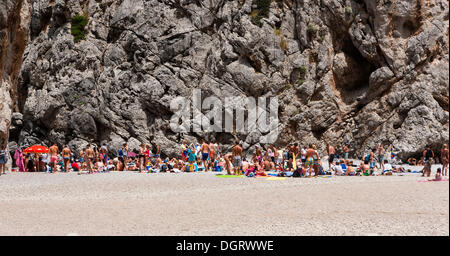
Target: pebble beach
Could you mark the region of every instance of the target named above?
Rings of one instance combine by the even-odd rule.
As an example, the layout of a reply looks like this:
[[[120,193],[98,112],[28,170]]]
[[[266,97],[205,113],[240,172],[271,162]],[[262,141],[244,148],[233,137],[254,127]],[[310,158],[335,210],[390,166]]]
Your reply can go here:
[[[0,235],[81,235],[289,235],[301,236],[318,235],[346,236],[417,235],[449,235],[449,182],[417,182],[426,179],[415,173],[390,176],[295,178],[273,180],[262,178],[218,178],[215,173],[165,173],[153,174],[129,172],[116,172],[80,175],[76,173],[22,173],[12,172],[0,177],[0,207],[2,214],[0,221]]]

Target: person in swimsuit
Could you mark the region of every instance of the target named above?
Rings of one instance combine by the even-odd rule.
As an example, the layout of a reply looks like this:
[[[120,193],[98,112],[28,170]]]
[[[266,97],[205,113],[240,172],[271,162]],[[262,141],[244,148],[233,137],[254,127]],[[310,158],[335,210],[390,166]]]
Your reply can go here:
[[[0,152],[0,175],[5,174],[6,174],[6,170],[7,156],[7,150],[5,149],[1,149]]]
[[[370,169],[374,169],[376,164],[375,157],[376,148],[373,148],[371,152],[370,153],[370,157],[369,161],[370,165]]]
[[[225,164],[225,168],[227,172],[228,175],[231,175],[232,174],[231,169],[231,159],[233,155],[231,154],[227,154],[224,156]]]
[[[147,165],[150,158],[151,151],[150,146],[150,144],[146,144],[145,147],[145,152],[144,167],[145,171],[147,169]]]
[[[122,150],[123,160],[123,167],[124,165],[123,171],[127,171],[128,169],[128,165],[127,167],[128,161],[128,155],[129,151],[126,143],[124,143],[121,150]]]
[[[442,180],[441,169],[442,168],[438,168],[436,174],[435,173],[435,178],[428,181],[440,181]]]
[[[306,152],[306,158],[305,169],[306,167],[309,173],[309,176],[311,176],[313,170],[316,163],[316,162],[319,158],[317,151],[314,149],[313,145],[309,145],[309,147],[307,151]],[[317,176],[317,173],[316,174]]]
[[[443,174],[443,176],[447,176],[449,161],[449,150],[447,144],[444,144],[442,149],[441,152],[441,161],[443,166],[442,170]]]
[[[233,162],[234,174],[237,175],[242,175],[242,165],[243,153],[242,149],[239,144],[240,143],[236,141],[236,143],[232,150],[233,158]]]
[[[143,169],[145,169],[145,145],[142,143],[140,146],[139,150],[138,159],[138,166],[139,172],[142,172]]]
[[[81,166],[80,170],[84,169],[83,168],[83,165],[85,161],[84,162],[85,154],[84,156],[86,148],[84,148],[80,151],[79,155],[80,153],[79,163],[80,161],[80,168]]]
[[[378,158],[377,159],[379,164],[382,171],[384,171],[384,160],[383,162],[384,154],[384,149],[381,143],[379,143],[377,147]]]
[[[335,150],[333,146],[329,145],[328,144],[327,149],[329,158],[328,159],[329,167],[331,171],[331,169],[334,161],[335,155]]]
[[[102,155],[101,160],[102,160],[104,165],[106,166],[107,165],[108,157],[108,150],[106,146],[107,145],[102,145],[100,149],[100,154]]]
[[[209,145],[210,151],[210,155],[209,153],[210,159],[210,165],[212,168],[216,159],[216,150],[214,144],[211,142]]]
[[[72,152],[71,151],[67,145],[62,149],[62,155],[64,164],[64,168],[66,173],[69,172],[69,168],[68,168]]]
[[[55,173],[56,171],[56,166],[58,158],[57,156],[59,151],[58,146],[55,144],[49,148],[50,158],[51,168],[51,172]]]
[[[307,148],[305,145],[301,150],[300,155],[301,153],[301,161],[303,166],[305,166],[306,160],[306,156]]]
[[[93,164],[95,156],[94,151],[91,147],[91,146],[89,143],[86,148],[85,154],[87,166],[89,174],[92,174],[93,172]]]
[[[430,145],[427,145],[425,151],[423,153],[424,163],[432,160],[433,158],[434,160],[434,152],[432,150]]]
[[[345,144],[344,147],[343,152],[344,150],[344,158],[346,161],[349,157],[349,148],[348,144]]]
[[[188,152],[189,172],[194,172],[194,163],[196,160],[196,152],[194,144],[193,146],[192,144],[190,148],[188,148]]]
[[[202,159],[203,165],[205,168],[205,172],[207,172],[209,168],[209,160],[208,162],[209,154],[210,150],[209,145],[202,140],[201,150],[202,154]]]
[[[159,158],[160,156],[160,147],[157,143],[155,146],[155,152],[154,156],[155,158]]]

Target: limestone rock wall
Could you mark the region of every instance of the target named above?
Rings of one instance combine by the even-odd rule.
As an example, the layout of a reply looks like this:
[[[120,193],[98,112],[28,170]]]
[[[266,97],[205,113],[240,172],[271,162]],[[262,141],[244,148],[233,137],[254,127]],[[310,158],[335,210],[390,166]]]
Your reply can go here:
[[[178,142],[183,139],[194,140],[207,136],[229,146],[235,137],[241,139],[248,150],[258,144],[259,132],[247,134],[212,134],[190,133],[183,136],[171,132],[169,125],[171,115],[170,100],[177,96],[190,97],[194,88],[200,88],[204,96],[214,95],[223,98],[230,95],[253,96],[279,96],[280,135],[276,144],[282,146],[298,140],[301,144],[314,143],[323,151],[327,142],[339,146],[348,141],[352,143],[352,151],[357,157],[379,142],[396,145],[402,159],[417,155],[427,143],[437,147],[449,140],[449,78],[448,57],[449,1],[430,0],[272,0],[268,15],[255,22],[257,7],[252,0],[117,0],[28,0],[29,17],[20,19],[28,22],[29,34],[15,94],[10,98],[15,110],[3,113],[6,122],[13,111],[22,114],[10,139],[21,145],[56,142],[79,148],[90,142],[98,144],[104,142],[115,148],[125,141],[135,147],[140,141],[158,143],[168,155],[178,153]],[[77,13],[89,16],[85,40],[75,44],[71,32],[71,20]]]

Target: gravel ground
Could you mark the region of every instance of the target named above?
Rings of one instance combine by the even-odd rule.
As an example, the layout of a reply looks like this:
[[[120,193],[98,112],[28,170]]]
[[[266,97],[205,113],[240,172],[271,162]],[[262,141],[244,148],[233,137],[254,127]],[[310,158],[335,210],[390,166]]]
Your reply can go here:
[[[402,176],[341,177],[274,180],[243,178],[218,178],[212,173],[148,174],[113,172],[92,175],[34,173],[10,173],[0,177],[0,235],[250,235],[444,235],[449,236],[449,182],[416,182],[421,179],[420,174],[407,174]]]

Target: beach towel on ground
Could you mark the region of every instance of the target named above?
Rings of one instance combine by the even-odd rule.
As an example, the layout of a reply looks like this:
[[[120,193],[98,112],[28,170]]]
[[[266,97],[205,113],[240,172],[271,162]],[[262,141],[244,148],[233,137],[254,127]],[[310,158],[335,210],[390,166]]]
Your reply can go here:
[[[442,180],[437,180],[439,181],[435,180],[418,180],[418,182],[437,182],[446,181],[450,181],[446,178],[442,178]]]
[[[283,177],[270,177],[266,178],[266,180],[284,180],[287,178]]]
[[[246,176],[243,175],[238,175],[240,176],[234,175],[216,175],[216,177],[221,178],[242,178]]]

